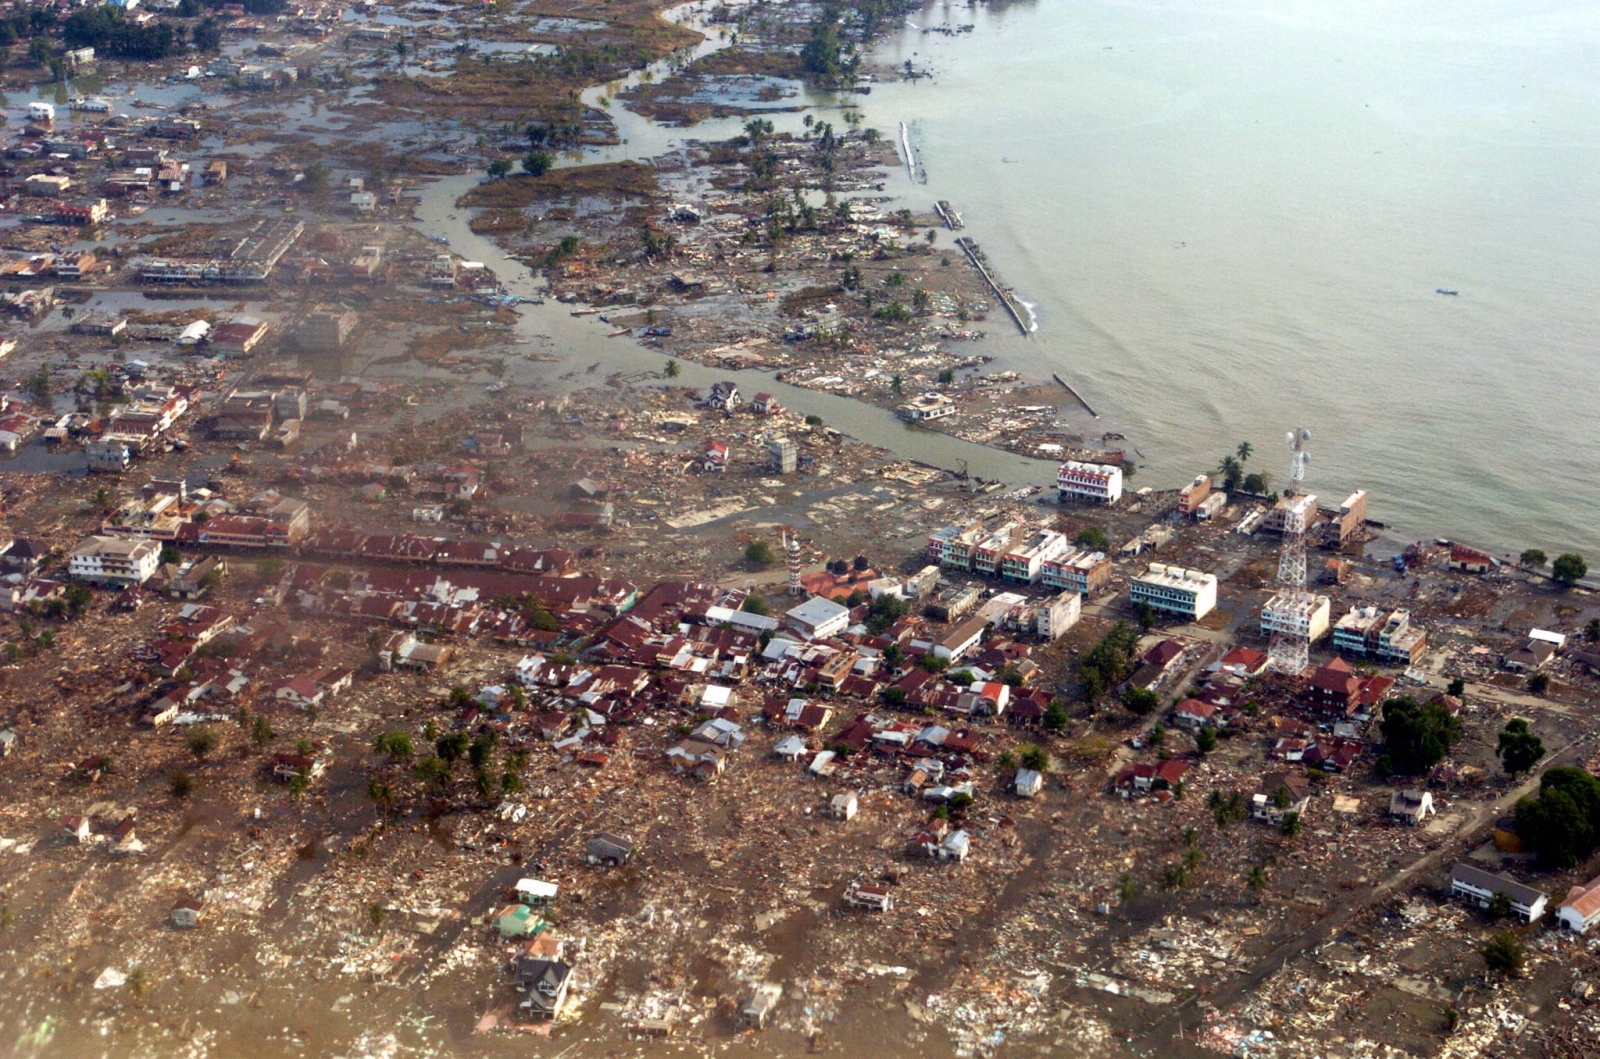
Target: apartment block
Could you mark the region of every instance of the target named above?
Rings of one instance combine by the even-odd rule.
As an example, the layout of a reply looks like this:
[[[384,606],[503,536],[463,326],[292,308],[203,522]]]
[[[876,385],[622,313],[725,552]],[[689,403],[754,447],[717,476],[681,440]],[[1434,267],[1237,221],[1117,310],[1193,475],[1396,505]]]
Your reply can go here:
[[[1059,467],[1057,482],[1059,498],[1063,501],[1073,498],[1082,498],[1107,503],[1115,503],[1123,493],[1122,468],[1111,465],[1095,464],[1068,460]]]
[[[1192,621],[1197,620],[1215,608],[1217,596],[1217,580],[1214,574],[1151,562],[1146,573],[1135,578],[1130,585],[1130,599],[1133,604],[1145,603],[1157,610],[1177,615]]]

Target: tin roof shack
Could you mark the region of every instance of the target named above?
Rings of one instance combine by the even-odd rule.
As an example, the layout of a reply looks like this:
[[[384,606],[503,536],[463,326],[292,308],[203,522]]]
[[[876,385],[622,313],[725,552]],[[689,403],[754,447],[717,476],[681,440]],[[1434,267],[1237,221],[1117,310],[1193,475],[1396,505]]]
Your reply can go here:
[[[1027,798],[1034,798],[1042,791],[1044,781],[1042,773],[1036,770],[1023,768],[1018,770],[1014,783],[1014,792],[1018,797]]]
[[[518,880],[515,889],[518,901],[531,907],[541,907],[553,903],[558,896],[559,888],[557,884],[542,880],[527,878]]]
[[[782,996],[782,986],[775,983],[762,983],[756,987],[750,1000],[741,1008],[740,1019],[743,1024],[759,1029],[764,1029],[772,1013],[776,1008]]]
[[[573,967],[562,960],[531,957],[522,957],[515,962],[513,972],[524,997],[518,1006],[520,1013],[527,1017],[541,1019],[553,1019],[557,1017],[566,1001],[572,981]]]
[[[170,912],[171,921],[174,927],[182,929],[193,929],[198,927],[205,913],[205,902],[203,898],[185,896],[179,898],[174,904]]]
[[[1450,887],[1453,895],[1466,897],[1483,909],[1487,909],[1497,894],[1505,894],[1510,901],[1512,910],[1527,923],[1532,923],[1541,918],[1547,906],[1548,896],[1543,892],[1520,883],[1503,873],[1497,875],[1468,864],[1457,862],[1451,870]]]
[[[854,819],[857,815],[859,810],[859,798],[853,791],[834,795],[829,804],[829,815],[838,820],[847,821]]]
[[[626,865],[634,850],[633,843],[629,839],[607,833],[602,833],[589,839],[586,844],[586,853],[590,864],[606,864],[614,866]]]
[[[1449,570],[1475,574],[1487,573],[1497,565],[1497,561],[1488,554],[1463,545],[1452,545],[1447,565]]]

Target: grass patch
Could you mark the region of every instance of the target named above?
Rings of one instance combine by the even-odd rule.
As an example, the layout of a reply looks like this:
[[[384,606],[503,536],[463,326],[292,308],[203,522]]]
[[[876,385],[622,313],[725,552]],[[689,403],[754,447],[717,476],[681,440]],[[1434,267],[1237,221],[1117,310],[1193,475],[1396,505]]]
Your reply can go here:
[[[518,210],[547,199],[593,196],[635,197],[658,200],[661,196],[654,169],[633,161],[625,161],[551,170],[541,177],[520,175],[487,182],[472,189],[457,200],[456,206],[466,208],[482,207],[498,210]]]

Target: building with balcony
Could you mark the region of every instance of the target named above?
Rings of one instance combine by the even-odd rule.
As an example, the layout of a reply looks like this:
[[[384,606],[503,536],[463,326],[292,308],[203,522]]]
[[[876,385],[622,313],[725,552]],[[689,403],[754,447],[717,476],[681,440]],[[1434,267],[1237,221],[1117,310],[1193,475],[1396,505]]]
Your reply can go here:
[[[1073,550],[1058,558],[1047,559],[1041,563],[1040,580],[1046,587],[1074,591],[1083,596],[1103,590],[1110,580],[1112,569],[1111,558],[1104,552],[1082,550]]]
[[[1213,574],[1152,562],[1145,573],[1133,579],[1130,585],[1130,601],[1136,606],[1143,602],[1158,611],[1173,614],[1190,621],[1197,620],[1215,608],[1217,596],[1217,579]]]
[[[141,585],[154,574],[159,565],[161,546],[153,541],[101,536],[91,536],[78,544],[69,558],[69,576],[75,580],[103,586],[122,587]]]
[[[1283,593],[1275,594],[1263,607],[1261,619],[1261,631],[1264,637],[1279,633],[1301,637],[1313,644],[1329,633],[1331,605],[1330,597],[1305,593]]]
[[[1427,639],[1425,630],[1411,624],[1409,612],[1400,610],[1386,612],[1371,606],[1353,608],[1334,625],[1332,645],[1336,652],[1392,665],[1409,666],[1420,660],[1425,652]]]
[[[1065,501],[1071,498],[1082,498],[1109,504],[1117,502],[1122,497],[1122,468],[1111,465],[1068,461],[1058,469],[1057,486],[1060,500]]]

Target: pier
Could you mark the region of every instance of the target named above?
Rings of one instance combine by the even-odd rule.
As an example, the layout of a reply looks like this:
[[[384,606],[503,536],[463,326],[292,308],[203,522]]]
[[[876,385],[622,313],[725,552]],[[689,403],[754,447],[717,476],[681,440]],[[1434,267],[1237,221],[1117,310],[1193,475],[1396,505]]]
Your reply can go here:
[[[933,207],[938,215],[950,231],[960,231],[964,226],[964,222],[959,213],[955,212],[947,200],[938,200]]]
[[[1011,295],[1000,285],[987,268],[982,258],[982,253],[975,241],[966,237],[958,237],[955,242],[963,251],[1015,322],[1021,334],[1026,337],[1030,333],[1026,321]]]
[[[1095,411],[1081,394],[1073,387],[1058,373],[1053,372],[1052,377],[1070,393],[1091,415],[1094,419],[1100,419],[1099,414]]]

